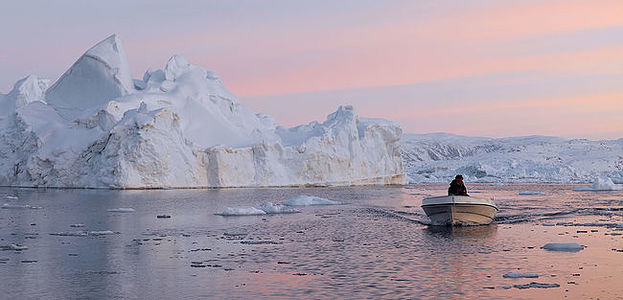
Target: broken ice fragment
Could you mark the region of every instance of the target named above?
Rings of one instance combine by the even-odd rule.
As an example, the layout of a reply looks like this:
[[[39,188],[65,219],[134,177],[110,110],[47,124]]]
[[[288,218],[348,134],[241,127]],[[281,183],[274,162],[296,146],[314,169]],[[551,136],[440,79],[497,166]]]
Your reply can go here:
[[[586,247],[577,243],[547,243],[541,248],[543,249],[551,251],[575,252],[581,251]]]

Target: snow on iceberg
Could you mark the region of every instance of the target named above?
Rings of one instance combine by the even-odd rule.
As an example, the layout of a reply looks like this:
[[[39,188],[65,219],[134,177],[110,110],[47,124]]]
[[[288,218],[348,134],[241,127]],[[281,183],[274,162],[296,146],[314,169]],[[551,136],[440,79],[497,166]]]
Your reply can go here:
[[[308,185],[405,184],[408,177],[404,174],[400,150],[401,128],[396,124],[387,120],[359,118],[351,106],[341,106],[322,123],[316,122],[290,128],[278,126],[273,118],[264,114],[257,114],[243,104],[227,90],[216,74],[189,63],[181,56],[173,56],[162,70],[148,70],[141,80],[133,80],[121,42],[114,34],[85,52],[54,84],[32,75],[20,80],[8,94],[0,94],[0,168],[0,185],[43,187],[144,188],[183,187],[301,186]]]
[[[314,196],[302,195],[301,195],[294,198],[292,198],[288,200],[284,203],[284,205],[291,206],[302,206],[323,205],[336,205],[343,204],[342,202],[334,201],[319,197]]]
[[[599,177],[597,178],[596,178],[592,186],[588,187],[589,186],[576,186],[572,189],[575,191],[614,191],[623,190],[623,186],[613,183],[612,179],[611,179],[607,177]]]

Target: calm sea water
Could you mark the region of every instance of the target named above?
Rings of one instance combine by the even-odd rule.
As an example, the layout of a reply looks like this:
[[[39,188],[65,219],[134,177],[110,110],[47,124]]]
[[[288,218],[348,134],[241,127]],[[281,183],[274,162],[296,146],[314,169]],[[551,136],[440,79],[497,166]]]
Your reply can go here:
[[[167,190],[143,191],[0,189],[0,204],[35,206],[40,209],[24,208],[0,209],[0,259],[0,287],[3,298],[24,299],[121,298],[149,299],[244,298],[450,298],[623,298],[623,192],[572,192],[572,185],[467,184],[471,194],[484,197],[494,197],[501,210],[493,225],[448,228],[427,226],[428,220],[419,206],[424,197],[445,194],[446,184],[427,184],[404,187],[375,187],[284,189]],[[341,205],[300,208],[301,213],[277,215],[228,217],[216,215],[227,207],[248,207],[268,202],[279,203],[304,193],[346,203]],[[574,242],[587,246],[579,252],[552,252],[540,248],[548,242]],[[539,278],[503,278],[508,272],[537,273]],[[532,282],[559,285],[550,288],[521,287]],[[69,236],[80,232],[113,231],[105,235]],[[112,208],[134,208],[134,212],[123,213],[109,212]],[[518,195],[525,191],[541,191],[544,195]],[[24,250],[11,249],[11,244],[24,245]],[[172,218],[156,218],[164,213]]]

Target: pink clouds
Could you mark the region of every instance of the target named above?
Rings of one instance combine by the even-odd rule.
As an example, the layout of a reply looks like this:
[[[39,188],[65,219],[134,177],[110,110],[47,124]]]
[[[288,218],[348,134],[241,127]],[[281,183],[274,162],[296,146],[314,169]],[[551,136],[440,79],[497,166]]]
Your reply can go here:
[[[55,44],[50,43],[50,34],[33,22],[34,31],[15,34],[17,41],[0,52],[0,61],[14,81],[28,72],[46,75],[61,74],[81,53],[95,42],[117,30],[124,43],[135,77],[140,78],[148,67],[161,68],[172,54],[183,54],[189,61],[217,72],[229,88],[239,97],[262,100],[251,104],[255,109],[267,112],[285,122],[322,118],[339,104],[355,102],[361,113],[400,120],[408,132],[464,130],[459,133],[502,135],[529,133],[573,134],[573,130],[589,134],[583,127],[573,125],[574,119],[591,119],[598,114],[609,115],[591,123],[593,132],[623,132],[622,120],[607,114],[611,111],[622,112],[613,102],[618,90],[600,90],[599,83],[581,78],[595,76],[610,77],[623,72],[623,1],[611,0],[440,1],[370,2],[347,1],[334,3],[294,2],[287,4],[269,0],[261,4],[251,4],[245,7],[227,2],[195,3],[196,7],[160,3],[162,9],[145,8],[135,16],[119,16],[119,24],[109,25],[110,20],[88,10],[77,12],[69,11],[72,4],[62,10],[70,17],[60,26],[62,33],[54,36]],[[342,96],[341,91],[375,87],[389,87],[437,82],[447,84],[447,91],[459,89],[454,82],[466,78],[488,78],[477,83],[522,72],[532,75],[523,86],[510,79],[507,94],[519,95],[539,85],[539,93],[527,94],[520,100],[491,97],[485,88],[464,100],[473,115],[486,112],[501,116],[496,122],[513,124],[494,132],[478,117],[461,119],[459,123],[441,126],[433,119],[439,116],[437,104],[444,103],[437,94],[413,100],[409,92],[389,88],[387,97],[362,101]],[[543,87],[538,84],[551,78],[569,79],[578,92],[561,95],[559,90],[567,87]],[[328,91],[325,95],[337,95],[329,100],[306,98],[309,102],[297,101],[298,93]],[[47,27],[53,31],[58,18],[47,17]],[[512,110],[524,118],[503,117],[506,110]],[[549,114],[557,109],[565,113],[554,119]],[[37,44],[37,33],[43,34],[44,45]],[[39,11],[37,17],[44,18],[49,14]],[[81,26],[70,23],[77,16]],[[89,37],[77,42],[77,36]],[[501,82],[497,88],[503,89],[505,83]]]
[[[296,93],[307,91],[394,85],[496,72],[511,71],[539,68],[548,71],[559,68],[558,63],[565,63],[564,68],[573,69],[588,66],[584,60],[577,60],[571,55],[565,55],[572,63],[564,62],[557,55],[517,57],[507,51],[513,49],[504,49],[503,42],[526,36],[542,36],[555,33],[623,25],[623,2],[617,1],[590,2],[584,1],[554,1],[549,3],[533,2],[511,5],[496,5],[492,8],[485,7],[473,8],[467,11],[455,11],[437,18],[404,19],[328,33],[319,32],[303,33],[293,36],[280,36],[282,45],[294,44],[277,51],[270,45],[266,48],[259,48],[260,53],[254,54],[257,59],[266,58],[266,73],[257,76],[243,77],[232,82],[234,90],[243,96]],[[332,53],[310,58],[307,64],[301,64],[293,69],[267,65],[277,56],[287,59],[301,53],[318,51],[326,48]],[[611,52],[611,59],[620,57],[617,53]],[[305,36],[305,40],[297,42],[299,36]],[[579,59],[584,58],[583,53],[577,53]],[[600,56],[599,60],[608,59]]]

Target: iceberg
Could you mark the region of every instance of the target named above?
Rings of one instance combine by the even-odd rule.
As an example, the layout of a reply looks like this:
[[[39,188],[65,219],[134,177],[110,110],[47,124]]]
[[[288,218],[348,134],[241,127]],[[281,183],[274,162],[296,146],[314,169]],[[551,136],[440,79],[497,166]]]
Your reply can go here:
[[[177,188],[356,185],[373,184],[406,184],[407,178],[404,173],[400,150],[401,127],[388,120],[360,118],[352,106],[341,106],[323,122],[315,122],[290,128],[279,126],[271,116],[253,112],[228,91],[217,75],[189,62],[179,54],[171,57],[163,69],[148,70],[141,79],[133,79],[121,42],[115,34],[88,49],[55,83],[32,75],[18,81],[8,94],[0,95],[0,185],[32,187],[127,188]]]
[[[334,201],[319,197],[305,195],[301,195],[290,199],[285,202],[284,201],[284,205],[289,206],[303,206],[324,205],[336,205],[343,204],[342,202]]]
[[[596,178],[592,186],[588,187],[589,186],[576,186],[572,189],[575,191],[616,191],[623,190],[623,186],[613,183],[612,179],[611,179],[607,177],[599,177],[597,178]]]

